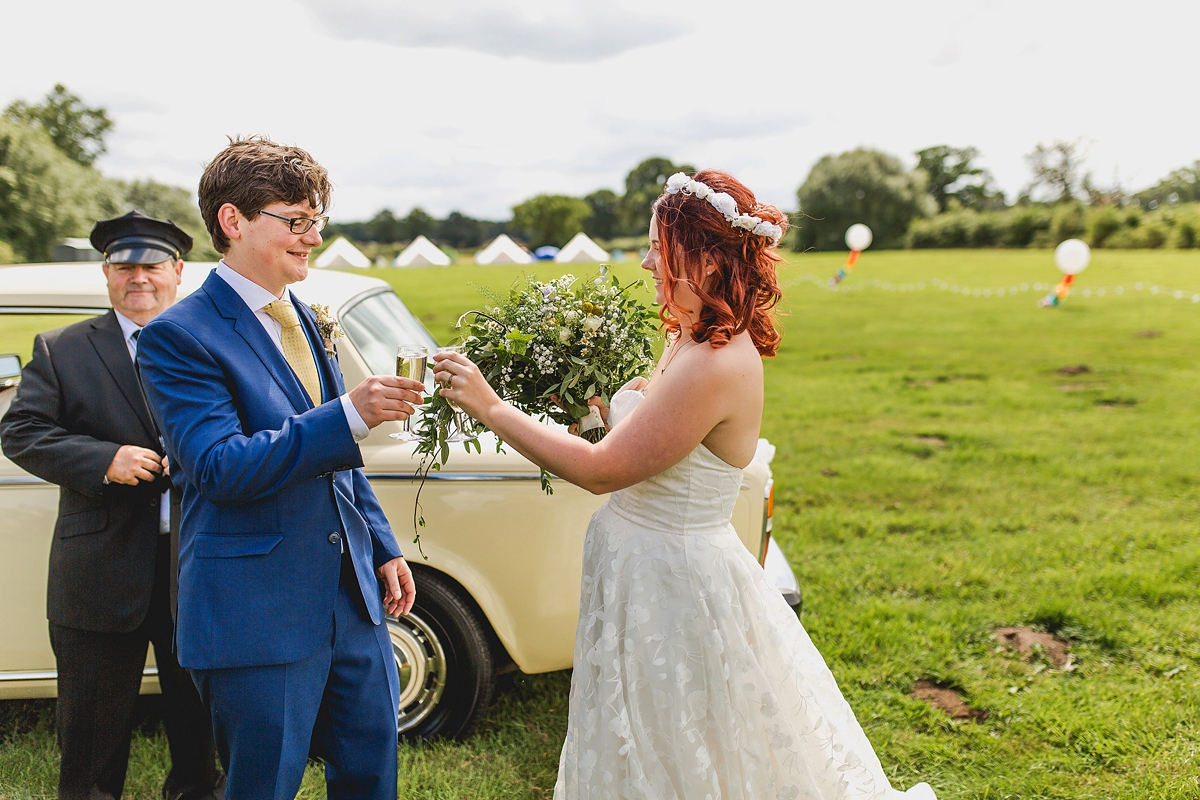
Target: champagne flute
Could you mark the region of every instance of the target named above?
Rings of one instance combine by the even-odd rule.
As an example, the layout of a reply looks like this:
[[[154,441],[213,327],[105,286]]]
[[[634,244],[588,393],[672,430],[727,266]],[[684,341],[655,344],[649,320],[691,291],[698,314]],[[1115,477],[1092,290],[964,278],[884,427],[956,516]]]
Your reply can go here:
[[[401,344],[397,352],[397,377],[406,378],[420,382],[424,382],[428,358],[428,349],[420,345]],[[406,441],[415,441],[420,437],[411,429],[411,418],[406,418],[402,423],[402,428],[400,432],[390,434],[390,438]]]
[[[479,438],[473,431],[467,430],[460,406],[450,398],[446,397],[446,401],[453,411],[455,430],[447,437],[446,442],[463,442],[474,441]],[[437,348],[437,353],[464,353],[464,345],[450,345]],[[441,385],[448,388],[453,379]]]

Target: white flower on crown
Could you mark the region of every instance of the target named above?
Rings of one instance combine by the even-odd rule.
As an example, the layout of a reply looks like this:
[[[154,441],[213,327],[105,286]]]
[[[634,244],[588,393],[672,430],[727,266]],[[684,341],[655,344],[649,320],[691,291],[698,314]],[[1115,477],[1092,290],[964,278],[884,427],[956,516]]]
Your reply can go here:
[[[737,216],[738,212],[736,201],[731,195],[723,192],[715,192],[706,200],[715,208],[725,216],[729,220]]]
[[[755,216],[748,214],[739,214],[736,201],[730,194],[722,192],[715,192],[708,185],[690,178],[680,171],[669,177],[664,188],[667,194],[677,194],[682,191],[689,193],[701,200],[705,200],[722,214],[733,227],[769,238],[777,245],[782,237],[783,232],[781,227]]]
[[[772,223],[765,221],[759,221],[753,229],[751,233],[768,237],[777,242],[782,237],[783,232],[781,227]]]
[[[690,180],[684,173],[680,172],[674,174],[668,178],[666,185],[666,191],[671,194],[676,194],[687,186]]]

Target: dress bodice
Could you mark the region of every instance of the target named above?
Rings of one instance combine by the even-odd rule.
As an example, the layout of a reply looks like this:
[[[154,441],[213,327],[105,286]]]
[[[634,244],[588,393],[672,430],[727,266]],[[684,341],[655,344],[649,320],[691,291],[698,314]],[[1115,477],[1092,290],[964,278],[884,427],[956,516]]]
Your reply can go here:
[[[681,461],[660,473],[628,488],[613,493],[608,504],[612,509],[629,520],[651,528],[680,534],[706,532],[729,525],[741,484],[742,470],[725,462],[701,444]],[[631,413],[644,398],[643,392],[623,388],[611,398],[609,420],[610,427],[615,427]]]

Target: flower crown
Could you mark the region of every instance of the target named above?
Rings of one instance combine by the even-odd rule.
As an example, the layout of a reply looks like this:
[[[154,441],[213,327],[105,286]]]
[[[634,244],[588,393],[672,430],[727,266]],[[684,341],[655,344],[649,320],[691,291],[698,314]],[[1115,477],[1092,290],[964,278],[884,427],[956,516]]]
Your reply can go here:
[[[676,194],[683,191],[707,202],[720,212],[733,227],[742,229],[750,233],[770,238],[774,245],[778,245],[783,233],[781,226],[766,221],[759,217],[746,214],[739,214],[736,201],[730,194],[722,192],[715,192],[708,185],[690,178],[685,174],[680,172],[674,174],[667,180],[665,190],[669,194]]]

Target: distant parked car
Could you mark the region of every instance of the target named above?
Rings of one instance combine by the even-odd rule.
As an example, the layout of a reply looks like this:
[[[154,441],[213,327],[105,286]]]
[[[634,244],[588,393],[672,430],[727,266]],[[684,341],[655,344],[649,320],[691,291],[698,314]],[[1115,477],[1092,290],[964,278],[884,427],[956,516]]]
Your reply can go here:
[[[416,487],[413,445],[388,438],[400,424],[384,423],[361,443],[366,473],[414,570],[418,593],[415,609],[405,618],[387,620],[401,677],[400,730],[406,737],[465,736],[490,702],[498,675],[515,669],[534,674],[570,668],[578,612],[583,538],[589,518],[603,499],[557,479],[552,497],[540,491],[537,468],[516,453],[495,453],[494,439],[483,442],[482,453],[455,451],[442,471],[431,473],[422,495],[424,561],[411,543]],[[0,606],[6,610],[0,625],[0,699],[55,696],[57,676],[45,618],[46,570],[57,510],[58,490],[0,456]],[[95,263],[0,267],[0,415],[11,403],[20,364],[12,350],[26,350],[34,333],[107,311],[108,300],[101,268]],[[315,271],[293,290],[300,299],[328,305],[339,318],[347,337],[338,340],[339,363],[349,387],[371,375],[393,372],[398,343],[437,344],[386,282],[343,272]],[[767,570],[793,606],[800,602],[799,589],[788,563],[770,535],[773,490],[768,456],[747,467],[732,521],[741,539]],[[213,264],[188,264],[180,296],[199,287]],[[146,668],[143,692],[158,691],[152,660]],[[764,439],[760,453],[774,451]]]

